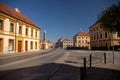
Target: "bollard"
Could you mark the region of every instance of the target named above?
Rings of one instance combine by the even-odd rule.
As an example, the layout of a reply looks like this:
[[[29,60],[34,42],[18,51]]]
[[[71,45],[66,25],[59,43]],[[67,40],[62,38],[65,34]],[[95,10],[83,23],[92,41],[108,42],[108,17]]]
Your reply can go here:
[[[84,80],[84,68],[82,66],[80,69],[80,80]]]
[[[84,58],[84,77],[86,77],[86,58]]]
[[[106,65],[106,53],[104,53],[104,62]]]
[[[90,59],[90,67],[92,67],[92,57],[91,53],[89,57]]]

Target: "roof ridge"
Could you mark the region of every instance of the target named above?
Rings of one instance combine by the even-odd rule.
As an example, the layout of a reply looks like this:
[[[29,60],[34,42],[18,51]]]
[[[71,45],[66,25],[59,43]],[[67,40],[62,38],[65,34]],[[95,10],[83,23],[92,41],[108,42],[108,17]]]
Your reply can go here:
[[[18,19],[29,24],[34,26],[38,28],[41,28],[39,27],[35,24],[31,21],[33,20],[31,20],[26,16],[23,14],[18,12],[6,5],[1,2],[0,3],[0,11],[8,15]]]

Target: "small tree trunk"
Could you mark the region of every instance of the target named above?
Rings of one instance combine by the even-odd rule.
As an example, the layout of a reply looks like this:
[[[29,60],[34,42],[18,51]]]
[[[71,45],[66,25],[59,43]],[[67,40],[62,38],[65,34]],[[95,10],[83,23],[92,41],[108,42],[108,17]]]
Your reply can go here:
[[[112,47],[113,57],[113,65],[114,63],[114,41],[113,32],[111,32],[112,36],[111,39],[112,43]]]

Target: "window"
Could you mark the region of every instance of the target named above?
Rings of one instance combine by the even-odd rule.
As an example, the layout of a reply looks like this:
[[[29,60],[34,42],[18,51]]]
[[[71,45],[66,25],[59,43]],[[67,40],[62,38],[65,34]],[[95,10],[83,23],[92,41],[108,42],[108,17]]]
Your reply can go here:
[[[31,36],[33,36],[33,30],[31,30]]]
[[[97,39],[99,39],[99,35],[97,33]]]
[[[119,31],[117,36],[120,37],[120,33]]]
[[[84,40],[81,42],[84,43]]]
[[[109,37],[107,36],[107,32],[105,32],[105,38]]]
[[[28,28],[26,28],[26,35],[28,35]]]
[[[12,23],[10,23],[10,32],[14,32],[14,24]]]
[[[3,22],[4,21],[0,20],[0,31],[3,27]]]
[[[37,37],[37,30],[35,33],[35,37]]]
[[[19,26],[19,34],[22,34],[22,28],[23,27]]]
[[[96,40],[96,36],[94,36],[94,40]]]
[[[13,51],[14,49],[14,40],[13,39],[9,39],[9,45],[8,49],[9,51]]]
[[[102,34],[100,34],[100,39],[102,39]]]
[[[35,49],[37,49],[37,42],[35,42]]]
[[[33,48],[33,42],[31,40],[30,47],[32,50]]]
[[[102,29],[101,25],[100,28],[101,29]]]
[[[93,36],[91,36],[91,40],[93,40]]]

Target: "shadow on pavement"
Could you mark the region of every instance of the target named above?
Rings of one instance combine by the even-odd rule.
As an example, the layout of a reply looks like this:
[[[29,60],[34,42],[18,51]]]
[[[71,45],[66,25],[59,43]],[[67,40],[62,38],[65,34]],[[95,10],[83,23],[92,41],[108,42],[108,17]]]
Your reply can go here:
[[[87,69],[87,80],[119,80],[120,78],[120,71],[109,69],[103,68],[94,67]]]
[[[0,80],[47,80],[51,74],[52,73],[58,68],[56,67],[59,67],[57,71],[54,75],[55,76],[50,76],[52,77],[48,80],[81,80],[80,79],[80,68],[78,67],[73,66],[65,64],[51,63],[46,63],[46,64],[30,67],[23,68],[19,69],[9,70],[4,71],[0,71]],[[111,69],[95,68],[91,68],[86,70],[88,71],[87,74],[88,80],[116,80],[120,79],[120,71],[110,70]]]
[[[59,68],[57,73],[61,73],[63,74],[58,77],[63,77],[67,78],[65,77],[69,78],[69,74],[73,73],[71,74],[75,76],[72,77],[79,75],[79,71],[79,67],[76,67],[68,65],[63,64],[51,63],[47,63],[45,64],[36,66],[23,68],[17,69],[12,70],[0,71],[0,80],[48,80],[49,76],[52,75],[53,71],[54,73],[56,69],[60,66],[60,68]],[[54,76],[50,77],[52,78],[56,77]],[[66,74],[67,74],[67,76],[63,76]],[[77,71],[78,73],[76,73]]]

